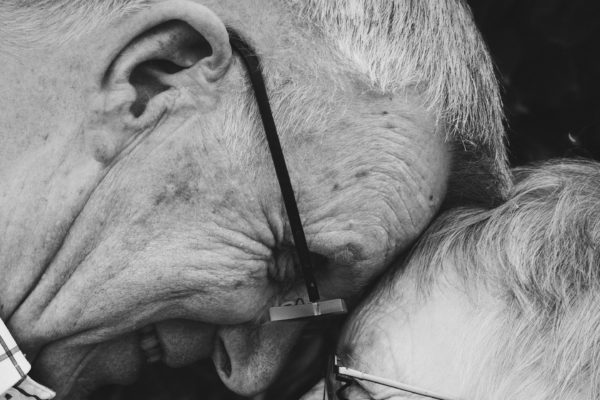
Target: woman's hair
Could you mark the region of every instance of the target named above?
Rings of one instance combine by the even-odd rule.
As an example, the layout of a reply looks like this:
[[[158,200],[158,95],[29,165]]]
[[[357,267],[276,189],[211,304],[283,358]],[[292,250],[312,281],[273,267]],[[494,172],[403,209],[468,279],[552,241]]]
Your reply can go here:
[[[506,203],[494,209],[456,209],[443,214],[425,233],[412,253],[410,270],[405,272],[417,280],[419,289],[426,294],[450,268],[467,294],[488,293],[495,301],[495,310],[484,310],[493,321],[493,329],[485,329],[484,345],[476,353],[475,365],[465,366],[465,371],[472,371],[467,377],[473,384],[473,399],[600,399],[600,164],[589,161],[559,160],[514,170],[515,184]]]

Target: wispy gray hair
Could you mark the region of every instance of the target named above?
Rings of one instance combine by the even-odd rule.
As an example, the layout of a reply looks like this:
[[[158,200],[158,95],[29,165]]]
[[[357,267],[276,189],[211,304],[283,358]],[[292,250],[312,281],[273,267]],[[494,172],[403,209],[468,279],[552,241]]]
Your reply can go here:
[[[360,0],[286,0],[296,6],[299,12],[319,28],[329,42],[334,43],[340,54],[381,91],[393,93],[413,89],[423,95],[425,105],[438,116],[442,131],[458,146],[450,186],[452,191],[449,203],[462,204],[479,196],[488,196],[478,200],[482,203],[491,203],[502,196],[508,188],[508,176],[505,152],[502,105],[491,59],[474,23],[468,6],[462,0],[390,0],[382,1]]]
[[[51,45],[57,47],[68,44],[83,34],[89,32],[115,18],[139,11],[148,5],[153,0],[86,0],[82,1],[68,0],[3,0],[0,5],[0,36],[2,40],[0,48],[7,52],[12,48],[20,49],[35,48],[39,46]]]
[[[600,163],[562,160],[519,169],[514,172],[516,183],[506,203],[492,210],[465,208],[451,211],[440,217],[423,236],[413,253],[409,274],[419,282],[419,288],[424,295],[449,271],[458,274],[467,294],[486,292],[498,301],[498,309],[490,315],[494,329],[487,333],[486,346],[473,356],[481,358],[465,381],[474,384],[471,399],[600,399]]]
[[[454,160],[446,205],[472,202],[492,204],[502,199],[509,188],[509,176],[505,151],[502,106],[491,59],[475,26],[468,7],[463,0],[285,0],[299,20],[304,20],[331,46],[337,57],[380,91],[386,93],[404,93],[411,91],[421,94],[423,106],[432,111],[438,120],[438,129],[454,145]],[[0,5],[0,35],[6,43],[17,43],[21,46],[33,46],[51,42],[55,44],[67,44],[81,34],[122,15],[144,8],[156,0],[5,0]]]

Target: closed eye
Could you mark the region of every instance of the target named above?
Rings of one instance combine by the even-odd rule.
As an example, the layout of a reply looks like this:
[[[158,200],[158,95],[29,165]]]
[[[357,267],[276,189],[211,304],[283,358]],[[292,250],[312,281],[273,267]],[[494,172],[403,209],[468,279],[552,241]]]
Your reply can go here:
[[[295,250],[292,246],[286,246],[273,249],[273,259],[271,264],[268,269],[268,276],[270,280],[281,285],[286,289],[290,289],[296,285],[303,283],[301,268],[297,254]],[[311,252],[310,255],[314,272],[319,275],[327,269],[329,262],[328,258],[318,253]]]

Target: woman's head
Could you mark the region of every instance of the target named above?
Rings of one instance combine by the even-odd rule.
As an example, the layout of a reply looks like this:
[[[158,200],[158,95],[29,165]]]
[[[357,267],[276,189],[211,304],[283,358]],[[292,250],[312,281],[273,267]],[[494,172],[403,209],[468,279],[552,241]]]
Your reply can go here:
[[[515,185],[506,203],[494,209],[456,209],[442,215],[427,231],[404,262],[382,279],[378,286],[347,323],[338,350],[341,363],[361,371],[417,386],[460,399],[587,399],[600,397],[600,164],[580,161],[559,161],[514,170]],[[347,389],[348,399],[371,398],[405,398],[406,393],[363,381]]]

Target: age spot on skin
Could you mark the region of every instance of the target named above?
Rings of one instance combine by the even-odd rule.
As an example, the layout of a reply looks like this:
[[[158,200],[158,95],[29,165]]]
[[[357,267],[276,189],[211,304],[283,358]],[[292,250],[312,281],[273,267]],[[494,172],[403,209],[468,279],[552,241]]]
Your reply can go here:
[[[340,189],[340,185],[337,183],[335,184],[334,184],[332,188],[332,192],[338,191]]]
[[[167,196],[164,192],[162,192],[156,196],[154,200],[154,206],[158,206],[160,205],[166,200]]]
[[[355,174],[355,178],[363,178],[368,176],[369,174],[369,172],[365,170],[358,172]]]
[[[239,280],[234,283],[234,290],[236,290],[242,288],[245,284],[245,282],[241,281],[240,282]]]

